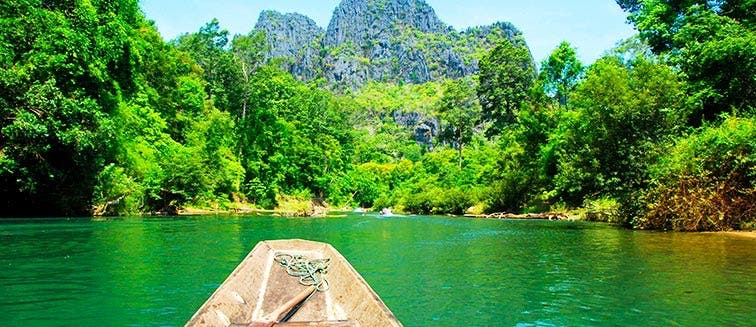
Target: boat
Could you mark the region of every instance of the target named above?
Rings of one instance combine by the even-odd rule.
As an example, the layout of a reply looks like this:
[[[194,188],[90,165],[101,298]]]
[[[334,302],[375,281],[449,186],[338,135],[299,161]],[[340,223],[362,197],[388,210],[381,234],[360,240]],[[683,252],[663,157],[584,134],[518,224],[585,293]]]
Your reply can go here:
[[[387,217],[394,216],[393,212],[392,212],[391,208],[382,208],[380,212],[380,216],[385,216]]]
[[[294,239],[261,241],[254,248],[189,320],[185,326],[385,326],[403,326],[368,284],[341,254],[330,244],[305,240]]]

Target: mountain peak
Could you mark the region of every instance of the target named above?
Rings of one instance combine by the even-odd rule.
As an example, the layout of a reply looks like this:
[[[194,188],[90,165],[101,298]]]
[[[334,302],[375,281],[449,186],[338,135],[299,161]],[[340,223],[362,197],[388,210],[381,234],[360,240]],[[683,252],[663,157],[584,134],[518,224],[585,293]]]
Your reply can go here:
[[[272,41],[278,41],[284,39],[290,39],[300,41],[296,43],[303,44],[308,43],[313,39],[313,35],[320,35],[325,31],[317,25],[315,21],[308,17],[297,13],[289,13],[283,14],[273,10],[262,11],[255,26],[255,30],[264,30],[267,34],[269,43],[272,47],[276,47],[278,42],[269,42]]]
[[[296,13],[282,14],[276,11],[266,10],[261,13],[255,26],[255,30],[266,32],[266,42],[270,46],[267,58],[288,58],[287,69],[294,75],[303,79],[313,79],[317,70],[317,50],[320,46],[320,41],[325,31],[320,27],[309,17]]]
[[[343,0],[335,10],[326,33],[326,46],[337,46],[350,42],[360,44],[400,27],[408,27],[424,33],[442,33],[445,29],[445,24],[439,20],[432,7],[422,0]]]
[[[307,25],[313,26],[317,26],[314,20],[304,15],[297,13],[288,13],[284,14],[274,10],[263,10],[260,14],[258,20],[257,25],[263,24],[267,24],[269,22],[292,21],[299,21]]]

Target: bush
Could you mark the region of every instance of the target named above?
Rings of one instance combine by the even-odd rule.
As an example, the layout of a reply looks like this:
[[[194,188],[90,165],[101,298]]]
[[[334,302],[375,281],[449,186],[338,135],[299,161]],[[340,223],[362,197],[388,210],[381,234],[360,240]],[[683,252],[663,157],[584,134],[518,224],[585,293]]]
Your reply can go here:
[[[291,195],[278,195],[276,199],[278,203],[276,210],[283,215],[291,217],[307,217],[312,216],[315,212],[315,210],[312,198],[308,191],[301,191]]]
[[[373,206],[374,210],[379,210],[383,208],[394,208],[394,212],[405,212],[405,209],[403,205],[399,205],[397,200],[391,194],[386,193],[382,194],[374,201]]]
[[[447,214],[462,215],[471,207],[476,203],[476,197],[473,191],[456,187],[446,190],[436,187],[432,187],[425,190],[407,195],[400,201],[400,205],[408,212],[419,214]]]
[[[405,209],[405,211],[418,214],[430,214],[434,213],[435,202],[435,198],[438,194],[438,189],[433,190],[420,192],[411,194],[403,199],[402,203]]]
[[[434,207],[434,213],[436,214],[447,213],[457,215],[462,215],[471,207],[477,202],[470,190],[466,190],[459,188],[453,188],[443,192]]]
[[[582,209],[578,210],[578,215],[582,220],[591,221],[615,223],[621,223],[620,208],[620,204],[616,199],[603,197],[598,199],[585,201]]]
[[[756,120],[731,117],[724,120],[720,126],[702,128],[700,132],[678,141],[676,145],[651,168],[652,183],[648,194],[641,198],[644,212],[632,222],[636,228],[671,229],[689,231],[720,230],[739,229],[752,224],[756,218]]]
[[[124,169],[113,164],[106,166],[103,170],[97,177],[97,183],[94,189],[94,206],[93,215],[100,215],[111,216],[120,215],[131,215],[139,213],[143,205],[144,188],[125,173]]]
[[[529,193],[532,191],[532,180],[526,171],[512,170],[501,175],[500,181],[495,181],[491,187],[485,200],[486,209],[485,211],[490,213],[497,212],[519,212],[523,205],[527,201]]]

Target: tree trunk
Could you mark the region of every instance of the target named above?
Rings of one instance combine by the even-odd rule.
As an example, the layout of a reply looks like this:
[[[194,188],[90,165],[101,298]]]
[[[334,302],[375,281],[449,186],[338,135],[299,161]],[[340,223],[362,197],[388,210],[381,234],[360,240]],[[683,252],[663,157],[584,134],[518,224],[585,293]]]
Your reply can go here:
[[[461,135],[457,138],[458,154],[458,165],[460,170],[462,169],[463,153],[463,146],[462,139]]]
[[[242,114],[239,123],[243,129],[243,124],[246,124],[246,118],[247,104],[249,96],[249,74],[246,68],[246,64],[242,61],[242,72],[244,79],[245,83],[244,88],[244,93],[242,107]],[[237,158],[241,158],[244,142],[239,142],[238,154]]]

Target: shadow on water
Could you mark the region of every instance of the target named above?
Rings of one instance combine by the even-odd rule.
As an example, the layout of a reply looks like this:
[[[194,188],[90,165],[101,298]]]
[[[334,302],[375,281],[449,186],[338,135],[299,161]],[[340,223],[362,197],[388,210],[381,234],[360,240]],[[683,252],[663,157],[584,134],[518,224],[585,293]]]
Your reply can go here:
[[[182,325],[259,240],[297,238],[329,242],[347,257],[406,326],[457,326],[460,322],[473,326],[512,325],[530,326],[615,325],[747,325],[756,320],[756,291],[752,281],[756,279],[755,241],[716,234],[687,234],[629,231],[606,225],[580,222],[499,220],[414,216],[379,217],[351,214],[344,218],[301,219],[260,216],[145,217],[96,220],[86,219],[0,220],[0,320],[13,325],[93,325],[97,324],[143,326]]]

